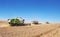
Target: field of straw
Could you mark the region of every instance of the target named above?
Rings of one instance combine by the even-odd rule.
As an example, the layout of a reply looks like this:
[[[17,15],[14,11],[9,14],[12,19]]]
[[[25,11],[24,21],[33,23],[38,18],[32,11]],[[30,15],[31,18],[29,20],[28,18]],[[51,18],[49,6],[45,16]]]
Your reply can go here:
[[[58,24],[45,24],[43,25],[30,26],[24,26],[12,27],[0,27],[0,37],[60,37],[60,25]]]
[[[40,25],[30,26],[21,26],[9,27],[0,27],[0,37],[60,37],[60,24],[38,24]],[[1,24],[0,26],[2,26]],[[5,25],[4,24],[4,26],[5,26]]]

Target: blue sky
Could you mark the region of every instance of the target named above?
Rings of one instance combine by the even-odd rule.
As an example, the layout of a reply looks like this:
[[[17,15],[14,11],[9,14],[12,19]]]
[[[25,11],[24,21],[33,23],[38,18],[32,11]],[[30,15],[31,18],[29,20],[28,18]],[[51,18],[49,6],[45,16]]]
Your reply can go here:
[[[6,20],[10,18],[22,17],[23,18],[26,20],[30,21],[35,20],[37,20],[41,22],[47,22],[45,21],[54,22],[60,22],[60,0],[0,0],[0,19],[2,20]]]

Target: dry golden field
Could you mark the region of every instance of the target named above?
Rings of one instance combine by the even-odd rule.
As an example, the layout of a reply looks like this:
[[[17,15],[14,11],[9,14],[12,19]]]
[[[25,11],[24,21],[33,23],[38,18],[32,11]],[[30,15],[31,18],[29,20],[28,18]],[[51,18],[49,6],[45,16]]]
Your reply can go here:
[[[9,21],[6,21],[0,20],[0,27],[9,27],[10,26],[8,22]]]
[[[2,27],[0,27],[0,37],[60,37],[60,24],[38,24],[40,25],[28,26],[21,26],[9,27],[10,26],[6,27],[5,25]],[[2,26],[1,24],[0,26]],[[8,24],[7,23],[7,25],[8,25]],[[5,26],[5,27],[4,28],[4,26]]]

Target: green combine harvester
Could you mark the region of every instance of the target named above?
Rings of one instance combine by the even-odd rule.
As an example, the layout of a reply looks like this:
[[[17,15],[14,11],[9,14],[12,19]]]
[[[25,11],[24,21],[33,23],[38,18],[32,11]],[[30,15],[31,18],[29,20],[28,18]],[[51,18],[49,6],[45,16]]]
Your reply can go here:
[[[19,18],[9,19],[8,18],[8,23],[12,26],[24,26],[25,25],[24,22],[25,20],[20,17]]]

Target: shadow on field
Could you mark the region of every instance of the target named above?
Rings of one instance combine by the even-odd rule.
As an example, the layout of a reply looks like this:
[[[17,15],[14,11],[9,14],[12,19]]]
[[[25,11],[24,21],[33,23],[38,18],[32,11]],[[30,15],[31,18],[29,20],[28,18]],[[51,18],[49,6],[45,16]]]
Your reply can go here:
[[[10,24],[10,26],[25,26],[25,24]]]

